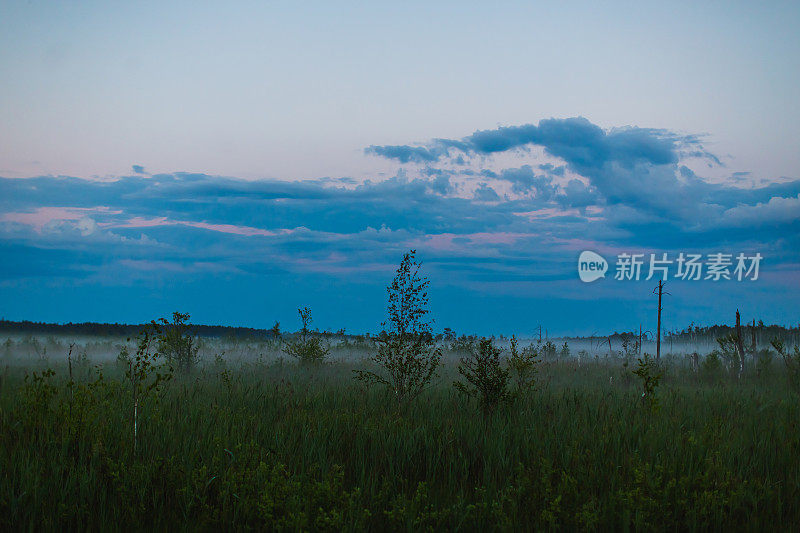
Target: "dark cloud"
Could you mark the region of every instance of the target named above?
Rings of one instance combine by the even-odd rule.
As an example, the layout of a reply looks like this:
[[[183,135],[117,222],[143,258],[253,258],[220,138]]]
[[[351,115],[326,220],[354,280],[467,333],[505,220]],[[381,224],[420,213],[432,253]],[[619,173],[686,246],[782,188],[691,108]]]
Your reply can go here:
[[[402,163],[415,162],[430,162],[438,160],[441,154],[424,147],[400,146],[377,146],[373,145],[365,149],[365,153],[379,156],[391,159],[396,159]]]
[[[420,161],[430,162],[438,160],[448,155],[451,149],[467,153],[488,155],[533,145],[542,146],[550,154],[563,159],[575,167],[596,167],[612,161],[631,164],[642,161],[658,165],[677,162],[677,149],[686,146],[698,146],[700,141],[694,136],[679,136],[666,130],[630,127],[615,129],[607,132],[582,117],[563,119],[546,119],[535,125],[501,127],[493,130],[480,130],[461,140],[451,140],[437,139],[424,146],[399,145],[391,146],[369,146],[367,152],[403,162]]]
[[[448,194],[454,191],[454,187],[452,185],[450,181],[450,177],[444,174],[436,177],[431,181],[430,185],[430,189],[439,194],[444,195]]]
[[[539,169],[544,171],[551,175],[559,176],[563,176],[565,171],[565,166],[562,165],[558,166],[548,163],[538,165]]]
[[[494,189],[485,183],[481,183],[477,189],[474,192],[473,199],[483,202],[492,202],[499,201],[500,197]]]
[[[511,168],[502,170],[496,178],[512,183],[512,192],[519,193],[535,192],[536,199],[544,200],[548,200],[552,198],[556,190],[552,182],[552,178],[544,175],[536,175],[530,165],[525,165],[519,168]]]
[[[628,127],[605,130],[582,117],[574,118],[541,120],[538,125],[531,124],[478,131],[460,140],[436,139],[424,146],[374,147],[386,157],[401,149],[424,149],[428,163],[451,156],[454,151],[469,155],[488,155],[541,145],[547,155],[561,159],[565,164],[559,167],[548,163],[538,166],[544,173],[543,177],[536,176],[530,166],[496,171],[482,170],[484,176],[512,182],[512,192],[523,193],[534,191],[541,198],[557,198],[560,205],[588,207],[590,201],[603,207],[624,206],[649,214],[651,219],[671,220],[684,227],[703,225],[710,212],[719,215],[727,208],[767,202],[772,198],[791,198],[800,191],[799,180],[752,189],[707,183],[679,161],[686,157],[700,157],[720,165],[719,160],[703,148],[700,136],[678,134],[662,129]],[[569,181],[556,195],[556,188],[547,181],[551,176],[564,176],[567,170],[589,180],[588,188]],[[775,211],[763,210],[764,216],[769,216]]]
[[[562,207],[569,208],[584,208],[598,205],[598,195],[596,190],[587,186],[578,179],[571,179],[563,188],[563,192],[556,197],[557,201]]]

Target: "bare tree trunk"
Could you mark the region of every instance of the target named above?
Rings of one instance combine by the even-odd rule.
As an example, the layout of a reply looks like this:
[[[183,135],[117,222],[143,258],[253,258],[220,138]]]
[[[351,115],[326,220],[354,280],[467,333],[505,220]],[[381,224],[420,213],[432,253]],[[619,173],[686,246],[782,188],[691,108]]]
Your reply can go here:
[[[739,357],[739,369],[738,378],[741,379],[744,369],[744,363],[745,353],[743,343],[741,327],[740,320],[740,314],[738,308],[736,311],[736,344]]]
[[[134,456],[138,455],[137,454],[138,442],[138,397],[134,404]]]
[[[661,280],[659,280],[658,291],[658,306],[657,329],[657,349],[656,360],[660,362],[661,336],[661,319],[662,305],[661,307],[663,285]]]
[[[134,372],[133,362],[131,361],[129,364],[132,388],[133,412],[133,430],[134,458],[137,454],[138,428],[138,406],[139,402],[138,389],[138,377]]]
[[[72,406],[74,398],[74,385],[72,367],[71,356],[72,350],[73,352],[74,343],[71,343],[69,347],[68,360],[69,378],[70,398],[69,411],[70,419],[72,414]]]
[[[639,335],[638,348],[637,353],[638,351],[638,356],[641,357],[642,353],[642,327],[640,323],[639,330]]]

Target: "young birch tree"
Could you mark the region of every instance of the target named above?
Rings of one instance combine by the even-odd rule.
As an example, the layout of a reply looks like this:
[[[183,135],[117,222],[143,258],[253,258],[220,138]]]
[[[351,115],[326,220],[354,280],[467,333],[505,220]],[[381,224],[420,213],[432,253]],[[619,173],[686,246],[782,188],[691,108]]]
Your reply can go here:
[[[378,338],[378,351],[371,359],[380,370],[374,372],[367,370],[356,370],[356,378],[368,384],[380,384],[386,386],[394,395],[399,405],[415,399],[435,376],[442,356],[441,349],[436,346],[431,330],[431,322],[425,319],[429,312],[427,288],[430,280],[419,275],[420,263],[415,260],[415,249],[404,255],[392,283],[387,287],[388,299],[388,322],[381,323],[383,330]]]

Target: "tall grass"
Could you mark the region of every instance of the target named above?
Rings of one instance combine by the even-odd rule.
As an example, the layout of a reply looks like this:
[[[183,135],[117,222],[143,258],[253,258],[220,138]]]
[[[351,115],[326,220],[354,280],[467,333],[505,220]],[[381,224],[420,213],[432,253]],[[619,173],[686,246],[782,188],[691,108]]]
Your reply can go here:
[[[231,364],[220,359],[170,381],[162,392],[141,406],[137,451],[134,455],[131,431],[130,395],[119,368],[107,363],[102,380],[86,375],[69,389],[67,367],[56,365],[52,376],[14,366],[4,369],[0,398],[0,528],[31,529],[195,529],[244,528],[271,529],[539,529],[560,526],[572,529],[791,529],[800,524],[800,407],[782,372],[747,374],[739,381],[718,370],[713,375],[695,374],[680,364],[668,365],[658,391],[661,408],[656,412],[642,407],[640,383],[630,370],[602,360],[585,362],[565,361],[541,364],[536,391],[498,408],[491,416],[478,416],[478,406],[455,391],[456,365],[448,361],[435,384],[409,405],[400,405],[382,390],[368,389],[351,378],[354,366],[345,362],[308,368],[282,362]]]

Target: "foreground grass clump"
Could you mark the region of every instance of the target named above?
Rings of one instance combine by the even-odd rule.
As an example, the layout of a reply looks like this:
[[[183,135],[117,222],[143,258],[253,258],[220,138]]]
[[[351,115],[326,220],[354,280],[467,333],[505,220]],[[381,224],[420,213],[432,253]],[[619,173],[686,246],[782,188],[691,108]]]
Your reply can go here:
[[[0,392],[0,529],[201,529],[235,528],[308,530],[539,529],[559,526],[568,529],[793,529],[800,521],[800,408],[783,375],[709,381],[678,368],[667,368],[659,389],[660,409],[654,412],[641,404],[641,385],[610,364],[551,363],[540,368],[537,390],[499,407],[489,416],[476,416],[476,406],[450,385],[458,377],[454,363],[442,366],[440,379],[415,402],[400,406],[384,389],[368,389],[351,378],[353,369],[345,363],[308,367],[281,363],[198,367],[193,374],[178,375],[140,406],[136,453],[131,431],[131,391],[120,370],[108,365],[104,375],[71,382],[66,367],[54,367],[55,373],[5,367]]]

